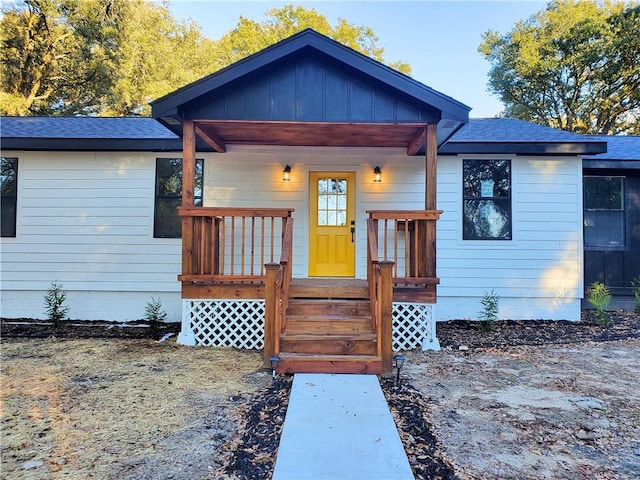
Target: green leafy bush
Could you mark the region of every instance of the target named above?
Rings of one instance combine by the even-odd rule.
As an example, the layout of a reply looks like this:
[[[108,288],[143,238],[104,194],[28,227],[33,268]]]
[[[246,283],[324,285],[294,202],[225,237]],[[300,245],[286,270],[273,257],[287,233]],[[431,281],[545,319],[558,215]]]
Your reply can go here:
[[[611,295],[606,285],[600,282],[594,282],[589,290],[587,300],[595,309],[598,323],[601,327],[605,327],[609,325],[610,321],[610,317],[606,310],[610,303],[611,299]]]
[[[493,322],[498,319],[499,303],[500,296],[493,290],[490,292],[485,292],[480,302],[483,308],[479,313],[480,327],[481,331],[490,331],[493,326]]]
[[[52,282],[44,298],[45,310],[48,320],[56,327],[60,327],[62,322],[66,317],[69,310],[68,306],[64,305],[67,293],[63,288],[62,283]]]

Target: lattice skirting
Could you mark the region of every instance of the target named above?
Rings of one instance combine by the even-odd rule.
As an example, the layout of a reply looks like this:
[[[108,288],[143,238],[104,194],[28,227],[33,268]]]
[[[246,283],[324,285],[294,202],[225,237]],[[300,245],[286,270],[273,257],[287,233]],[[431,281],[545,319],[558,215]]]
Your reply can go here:
[[[392,329],[393,345],[393,351],[401,351],[419,348],[423,350],[440,350],[440,345],[436,335],[436,327],[435,304],[411,303],[399,303],[393,303],[393,325]]]
[[[220,346],[244,349],[261,349],[264,345],[264,319],[265,311],[264,300],[230,299],[190,299],[183,301],[182,327],[178,342],[184,345],[213,346]],[[434,304],[406,303],[393,303],[393,351],[411,350],[416,348],[438,350],[440,346],[436,336]]]
[[[243,349],[262,349],[264,344],[264,321],[265,309],[264,300],[260,299],[253,300],[221,299],[191,299],[183,301],[182,331],[178,339],[179,343],[187,345],[233,347]]]

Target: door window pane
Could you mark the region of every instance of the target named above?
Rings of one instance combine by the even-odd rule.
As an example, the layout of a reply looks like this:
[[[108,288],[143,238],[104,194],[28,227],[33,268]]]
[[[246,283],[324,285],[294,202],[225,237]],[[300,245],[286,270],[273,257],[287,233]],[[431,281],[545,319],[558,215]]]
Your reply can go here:
[[[331,178],[329,179],[318,179],[318,197],[317,201],[318,209],[318,226],[342,226],[346,225],[347,217],[347,179]]]

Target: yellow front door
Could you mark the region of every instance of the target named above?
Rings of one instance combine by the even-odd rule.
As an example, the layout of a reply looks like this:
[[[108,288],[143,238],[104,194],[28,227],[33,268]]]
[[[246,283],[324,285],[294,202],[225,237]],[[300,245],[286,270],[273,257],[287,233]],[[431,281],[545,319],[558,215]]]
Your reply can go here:
[[[353,277],[355,273],[355,172],[310,172],[310,231],[309,268],[309,276],[346,277]]]

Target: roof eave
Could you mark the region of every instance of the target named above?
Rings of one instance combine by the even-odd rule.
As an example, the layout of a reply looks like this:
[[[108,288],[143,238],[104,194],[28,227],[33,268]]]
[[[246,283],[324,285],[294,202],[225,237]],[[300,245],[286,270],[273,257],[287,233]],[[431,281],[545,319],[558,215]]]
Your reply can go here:
[[[438,153],[442,155],[471,154],[495,154],[530,155],[559,155],[564,156],[587,155],[593,155],[607,152],[607,142],[449,142],[439,148]]]
[[[172,151],[182,151],[182,140],[178,138],[176,139],[116,139],[94,138],[79,138],[75,139],[61,138],[38,138],[16,137],[2,137],[2,150],[37,151],[145,151],[149,152]]]
[[[607,160],[583,159],[583,168],[588,169],[604,169],[627,170],[640,170],[640,160],[617,160],[609,159]]]

